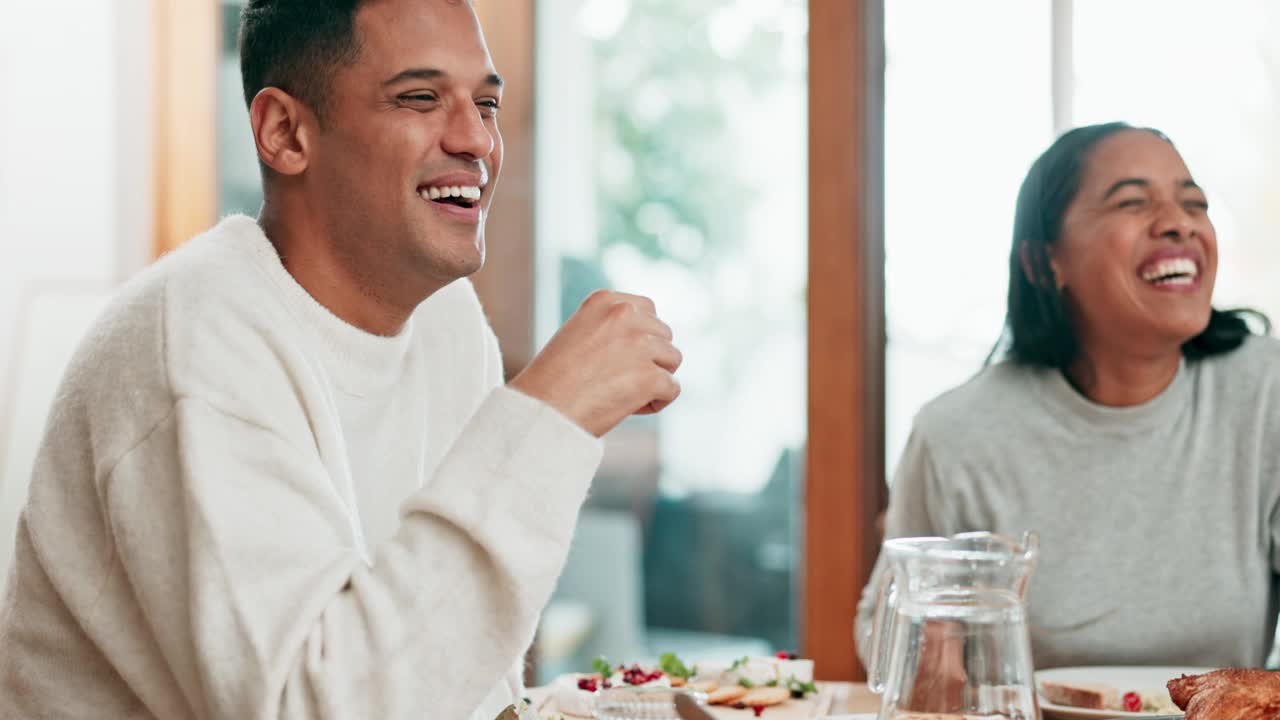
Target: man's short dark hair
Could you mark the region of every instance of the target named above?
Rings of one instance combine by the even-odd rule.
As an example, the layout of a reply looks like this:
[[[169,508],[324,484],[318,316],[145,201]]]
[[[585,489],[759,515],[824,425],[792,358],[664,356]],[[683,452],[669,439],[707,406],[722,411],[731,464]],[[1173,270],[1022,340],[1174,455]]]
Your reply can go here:
[[[356,25],[356,13],[362,0],[250,0],[241,14],[239,41],[242,81],[246,104],[250,105],[254,97],[265,87],[277,87],[306,103],[323,123],[332,95],[334,75],[342,67],[354,63],[361,51]]]

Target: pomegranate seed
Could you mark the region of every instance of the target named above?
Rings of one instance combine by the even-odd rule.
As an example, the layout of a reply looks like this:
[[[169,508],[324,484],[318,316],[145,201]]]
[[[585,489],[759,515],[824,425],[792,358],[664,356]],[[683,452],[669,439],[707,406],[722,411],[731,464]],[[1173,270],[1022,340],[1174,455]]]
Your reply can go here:
[[[761,716],[765,709],[765,706],[761,705],[751,706],[755,716],[757,717]]]

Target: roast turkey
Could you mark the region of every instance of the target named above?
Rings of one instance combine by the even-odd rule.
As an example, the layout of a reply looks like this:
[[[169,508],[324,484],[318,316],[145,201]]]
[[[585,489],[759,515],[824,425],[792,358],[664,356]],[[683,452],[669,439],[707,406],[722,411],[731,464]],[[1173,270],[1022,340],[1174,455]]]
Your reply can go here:
[[[1280,673],[1261,670],[1231,668],[1192,676],[1184,675],[1167,683],[1167,687],[1173,702],[1186,712],[1185,720],[1280,720]]]

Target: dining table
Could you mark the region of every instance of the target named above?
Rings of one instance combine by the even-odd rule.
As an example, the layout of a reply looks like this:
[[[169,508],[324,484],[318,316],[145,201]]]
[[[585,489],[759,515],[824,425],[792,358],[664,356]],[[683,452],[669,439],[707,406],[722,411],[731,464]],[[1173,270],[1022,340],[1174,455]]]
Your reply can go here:
[[[878,712],[880,704],[879,697],[871,692],[865,683],[855,682],[819,682],[820,686],[831,693],[832,701],[829,709],[822,717],[829,717]],[[528,689],[530,699],[535,707],[540,709],[546,706],[553,693],[551,686]]]
[[[835,688],[835,700],[832,707],[832,713],[856,714],[861,713],[876,713],[880,707],[880,701],[879,696],[871,692],[866,683],[857,683],[845,682],[843,683],[827,683]]]

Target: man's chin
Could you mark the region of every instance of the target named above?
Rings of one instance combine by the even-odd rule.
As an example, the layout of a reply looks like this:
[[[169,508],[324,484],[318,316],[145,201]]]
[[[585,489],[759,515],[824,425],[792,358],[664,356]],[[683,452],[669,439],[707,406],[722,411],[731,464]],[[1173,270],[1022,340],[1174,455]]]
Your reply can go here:
[[[483,231],[472,228],[464,230],[459,227],[420,226],[414,228],[413,236],[410,240],[413,254],[412,263],[421,272],[455,279],[473,274],[482,268],[485,258],[485,240]]]
[[[472,242],[469,246],[465,247],[459,255],[452,258],[455,278],[468,277],[480,271],[483,267],[486,257],[483,235]]]
[[[442,286],[462,278],[472,276],[482,268],[484,263],[484,252],[474,251],[445,255],[437,253],[432,253],[416,258],[417,274],[425,279],[429,279]]]
[[[483,254],[473,262],[464,264],[458,268],[455,279],[459,279],[465,277],[469,277],[477,273],[483,268],[484,260]]]

